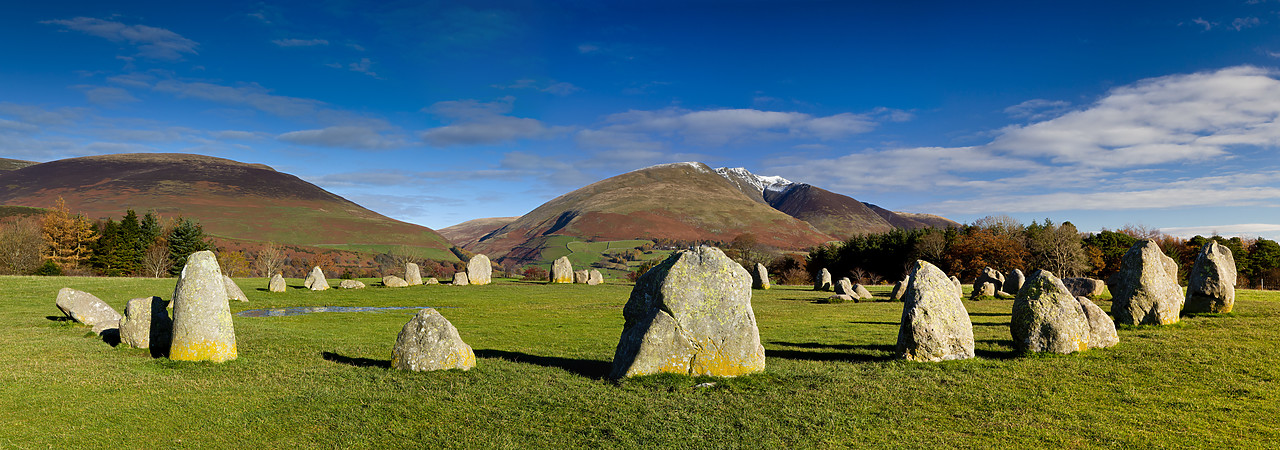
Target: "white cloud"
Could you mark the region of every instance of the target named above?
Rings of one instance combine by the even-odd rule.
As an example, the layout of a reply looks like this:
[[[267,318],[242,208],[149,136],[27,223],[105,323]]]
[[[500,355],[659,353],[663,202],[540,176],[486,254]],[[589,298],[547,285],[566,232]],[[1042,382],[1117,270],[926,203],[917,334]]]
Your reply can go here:
[[[566,96],[582,90],[581,88],[570,83],[566,82],[557,82],[553,80],[542,82],[532,79],[520,79],[506,85],[492,85],[492,87],[500,89],[531,89],[559,96]]]
[[[1036,121],[1056,117],[1066,112],[1070,107],[1072,103],[1065,101],[1056,101],[1041,99],[1031,99],[1004,109],[1005,113],[1014,118]]]
[[[1240,31],[1244,29],[1259,26],[1261,23],[1260,19],[1256,17],[1247,17],[1243,18],[1237,18],[1232,21],[1231,28],[1237,30],[1235,31]]]
[[[1274,240],[1280,238],[1280,224],[1254,223],[1230,224],[1187,227],[1161,227],[1160,231],[1170,235],[1182,238],[1190,238],[1197,235],[1204,236],[1211,236],[1215,234],[1225,236],[1260,237]]]
[[[323,46],[329,45],[329,41],[322,39],[278,39],[270,41],[280,47],[300,47]]]
[[[367,150],[373,150],[399,147],[405,145],[402,139],[390,138],[369,127],[357,126],[334,126],[321,129],[303,130],[285,133],[277,137],[279,140],[296,144],[327,147],[349,148]]]
[[[142,25],[126,25],[122,23],[87,17],[77,17],[69,20],[50,20],[40,22],[44,24],[60,25],[69,29],[104,38],[116,42],[123,41],[138,47],[138,56],[154,59],[181,60],[183,53],[196,54],[197,43],[169,30]]]
[[[813,116],[805,113],[768,111],[752,109],[723,109],[696,111],[673,107],[654,111],[636,110],[606,116],[603,127],[579,134],[580,142],[604,142],[606,137],[616,146],[647,145],[656,138],[677,138],[692,144],[717,146],[730,143],[787,138],[834,140],[870,131],[878,125],[872,114],[841,113],[829,116]],[[625,143],[627,137],[635,137],[637,142]]]
[[[140,101],[129,92],[127,90],[115,87],[89,86],[74,86],[83,90],[88,102],[103,106],[115,106],[124,103],[130,103]]]
[[[1218,24],[1214,22],[1210,22],[1201,18],[1196,18],[1191,21],[1195,24],[1204,27],[1204,31],[1209,31]]]
[[[508,116],[515,98],[507,96],[494,102],[480,102],[476,100],[449,101],[439,102],[424,110],[453,123],[423,131],[421,138],[434,147],[445,147],[459,145],[474,145],[491,144],[521,139],[535,139],[548,138],[568,131],[567,127],[549,127],[536,119]]]
[[[1269,207],[1280,206],[1280,188],[1270,187],[1244,187],[1213,189],[1178,187],[1131,191],[1087,192],[1060,192],[1041,194],[1011,195],[992,195],[970,200],[950,200],[927,204],[923,208],[944,213],[967,214],[980,214],[995,211],[1015,213],[1072,210],[1129,210],[1204,207]]]

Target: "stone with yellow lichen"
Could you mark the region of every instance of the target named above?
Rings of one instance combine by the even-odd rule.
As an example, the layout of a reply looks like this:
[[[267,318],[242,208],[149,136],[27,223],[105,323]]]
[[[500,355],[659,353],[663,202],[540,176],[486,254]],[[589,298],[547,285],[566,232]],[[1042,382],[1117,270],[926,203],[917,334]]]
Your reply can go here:
[[[392,356],[392,367],[403,370],[424,371],[455,369],[467,370],[475,366],[476,360],[472,348],[461,340],[456,328],[434,308],[426,308],[418,312],[402,329],[397,337]]]
[[[1163,253],[1158,245],[1152,240],[1141,240],[1128,250],[1122,258],[1119,271],[1108,280],[1107,284],[1113,297],[1112,312],[1117,323],[1129,325],[1164,325],[1178,322],[1185,298],[1182,288],[1178,284],[1178,267],[1174,260]]]
[[[1019,351],[1067,354],[1088,349],[1091,335],[1090,323],[1082,304],[1058,278],[1047,270],[1036,270],[1027,279],[1013,302],[1010,329],[1015,349]]]
[[[971,321],[959,296],[955,295],[954,285],[940,269],[925,261],[917,261],[907,280],[902,299],[904,304],[897,344],[898,357],[910,360],[931,362],[974,358],[974,341]]]
[[[473,285],[486,285],[491,282],[492,272],[492,266],[488,256],[481,254],[476,254],[468,261],[467,268],[468,282]]]
[[[639,278],[624,309],[625,325],[613,360],[612,377],[617,378],[660,373],[718,376],[734,376],[764,371],[765,357],[751,303],[751,275],[717,248],[704,246],[674,254]]]
[[[190,255],[175,288],[173,299],[173,334],[169,357],[174,360],[223,362],[237,358],[236,340],[232,318],[227,301],[228,297],[219,266],[213,253],[209,251],[201,251]]]
[[[560,257],[554,261],[550,275],[550,283],[574,283],[574,277],[572,265],[567,257]]]
[[[758,262],[755,269],[751,274],[753,279],[753,289],[758,289],[767,290],[771,288],[768,272],[765,266]]]

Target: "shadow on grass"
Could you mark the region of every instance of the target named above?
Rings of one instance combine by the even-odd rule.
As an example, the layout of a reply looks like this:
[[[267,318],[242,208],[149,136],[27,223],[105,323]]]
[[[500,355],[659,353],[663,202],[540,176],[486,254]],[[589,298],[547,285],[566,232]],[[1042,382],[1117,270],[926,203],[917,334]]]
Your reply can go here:
[[[993,339],[991,340],[977,340],[976,343],[985,343],[1000,347],[999,350],[975,348],[975,356],[986,359],[1005,360],[1014,359],[1020,356],[1019,352],[1013,349],[1013,340],[1008,340]]]
[[[1010,322],[972,322],[972,326],[993,326],[1006,327],[1010,326]]]
[[[558,368],[586,377],[598,380],[607,379],[611,368],[611,362],[605,361],[531,355],[525,353],[497,350],[475,350],[475,356],[483,358],[496,358],[548,367]]]
[[[120,330],[117,328],[112,328],[101,331],[103,332],[100,335],[103,341],[112,347],[115,347],[121,343]]]
[[[46,319],[56,322],[67,322],[72,320],[71,318],[64,316],[46,316]]]
[[[811,351],[789,350],[766,350],[766,357],[772,357],[795,360],[818,361],[876,362],[895,360],[896,345],[862,345],[807,343],[796,343],[773,341],[770,344],[799,348],[838,350],[844,351]],[[851,352],[849,350],[868,352],[886,352],[889,354],[874,354]]]
[[[993,317],[1007,316],[1011,316],[1011,313],[988,313],[970,312],[969,314],[970,316]]]
[[[855,324],[861,324],[884,325],[889,325],[900,326],[901,324],[900,322],[876,321],[851,321],[848,323]]]
[[[322,355],[324,359],[335,363],[344,364],[356,367],[370,367],[391,368],[391,360],[386,360],[363,358],[358,358],[345,356],[330,352],[323,352]]]

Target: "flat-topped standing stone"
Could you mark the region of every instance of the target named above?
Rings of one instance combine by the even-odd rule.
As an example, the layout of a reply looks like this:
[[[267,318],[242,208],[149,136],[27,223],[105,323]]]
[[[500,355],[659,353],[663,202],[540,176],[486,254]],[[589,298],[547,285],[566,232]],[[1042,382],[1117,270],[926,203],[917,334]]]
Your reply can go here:
[[[221,362],[237,358],[236,339],[225,287],[216,258],[211,251],[200,251],[190,255],[175,288],[173,304],[173,336],[169,356],[172,360]]]
[[[427,278],[424,282],[425,285],[434,285],[439,284],[439,280],[438,279],[434,277],[429,277],[431,278]]]
[[[549,283],[573,283],[573,269],[571,264],[567,257],[560,257],[554,261],[550,275]]]
[[[170,345],[172,330],[172,320],[168,314],[168,302],[158,297],[143,297],[130,300],[127,304],[124,316],[119,322],[120,336],[121,343],[136,348],[144,349],[153,348],[162,352],[167,350]]]
[[[815,279],[814,291],[829,291],[833,289],[832,278],[830,272],[825,268],[823,268]]]
[[[1112,312],[1117,323],[1129,325],[1164,325],[1178,322],[1183,304],[1183,292],[1177,281],[1177,270],[1176,263],[1162,252],[1156,243],[1150,240],[1141,240],[1128,250],[1122,258],[1120,270],[1108,280],[1108,287],[1113,295]]]
[[[492,266],[488,257],[483,254],[477,254],[469,260],[467,267],[467,271],[469,283],[473,285],[486,285],[491,282],[492,272]]]
[[[854,291],[857,295],[858,298],[863,299],[869,299],[874,296],[866,288],[866,287],[860,284],[856,284],[854,287]]]
[[[460,271],[454,274],[452,282],[452,285],[457,286],[465,286],[470,284],[468,276],[466,272]]]
[[[896,301],[902,300],[906,292],[910,277],[906,278],[906,279],[896,282],[893,287],[891,291],[890,296],[891,300]]]
[[[586,284],[589,277],[589,274],[587,270],[578,270],[574,272],[574,284]]]
[[[351,279],[345,279],[341,280],[338,287],[344,289],[362,289],[366,287],[364,283],[360,281]]]
[[[455,369],[467,370],[476,366],[476,360],[472,348],[461,340],[456,328],[452,324],[433,308],[426,308],[418,312],[402,329],[397,337],[392,356],[392,367],[403,370],[424,371]]]
[[[1024,273],[1019,269],[1015,269],[1007,275],[1003,285],[999,290],[1012,295],[1016,296],[1024,284],[1026,280]]]
[[[284,279],[281,274],[278,273],[270,278],[268,288],[269,292],[285,292],[287,286]]]
[[[973,358],[975,345],[971,321],[961,300],[954,293],[954,286],[943,271],[925,261],[917,261],[911,273],[903,299],[904,304],[897,344],[898,357],[914,361],[937,361]]]
[[[1081,304],[1059,280],[1048,271],[1038,270],[1033,272],[1015,299],[1012,308],[1010,327],[1015,350],[1026,352],[1048,352],[1064,354],[1087,350],[1091,333],[1088,319]]]
[[[751,275],[717,248],[701,246],[694,249],[677,252],[639,278],[624,309],[625,325],[613,361],[612,377],[618,378],[659,373],[673,373],[689,375],[734,376],[762,371],[765,366],[765,353],[761,344],[751,302]]]
[[[326,279],[323,271],[316,265],[310,273],[304,282],[305,287],[314,291],[321,291],[329,289],[330,287]]]
[[[1077,295],[1076,299],[1081,305],[1086,317],[1090,331],[1089,348],[1101,348],[1110,347],[1116,345],[1119,341],[1114,322],[1103,310],[1086,297]]]
[[[224,286],[228,295],[228,300],[235,300],[244,302],[248,302],[247,296],[230,277],[223,275]]]
[[[846,277],[837,281],[834,288],[834,293],[837,295],[842,295],[849,296],[853,298],[857,298],[857,295],[850,280]]]
[[[62,288],[57,295],[55,304],[67,317],[91,327],[94,332],[100,334],[107,330],[118,328],[121,315],[113,308],[95,296],[89,293],[69,288]]]
[[[1189,278],[1189,283],[1183,312],[1192,313],[1226,313],[1232,311],[1235,298],[1236,266],[1231,250],[1212,240],[1202,248],[1193,265]]]
[[[598,285],[603,283],[603,278],[601,273],[597,269],[593,269],[589,271],[587,285]]]
[[[1070,290],[1073,295],[1077,296],[1096,297],[1104,293],[1106,289],[1106,283],[1101,280],[1091,278],[1079,277],[1071,277],[1061,279],[1064,285]]]
[[[751,272],[753,280],[753,289],[758,289],[767,290],[771,288],[770,280],[767,269],[763,264],[757,263],[755,270]]]
[[[394,275],[390,275],[383,278],[382,282],[385,287],[406,287],[410,285],[404,280]]]
[[[406,262],[405,267],[405,275],[404,280],[409,286],[423,285],[420,268],[416,263],[410,262]]]

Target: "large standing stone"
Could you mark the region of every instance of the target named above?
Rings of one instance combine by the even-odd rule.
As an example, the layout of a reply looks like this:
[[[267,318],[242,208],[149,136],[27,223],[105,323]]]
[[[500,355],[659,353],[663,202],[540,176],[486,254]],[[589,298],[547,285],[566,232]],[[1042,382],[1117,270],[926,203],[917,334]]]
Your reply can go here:
[[[1024,273],[1019,269],[1015,269],[1010,272],[1006,278],[1002,287],[1000,290],[1006,293],[1016,296],[1024,284],[1026,280]]]
[[[857,295],[853,288],[852,282],[845,276],[836,282],[834,292],[837,295],[844,295],[857,298]]]
[[[899,357],[914,361],[937,361],[973,358],[975,344],[973,336],[972,324],[965,308],[959,297],[955,296],[953,285],[944,272],[926,261],[917,261],[911,273],[903,299],[904,303],[897,343]]]
[[[1184,299],[1182,290],[1177,281],[1177,270],[1176,263],[1162,252],[1156,243],[1150,240],[1141,240],[1128,250],[1122,258],[1120,270],[1108,280],[1108,287],[1112,294],[1112,312],[1118,324],[1137,325],[1161,325],[1177,323]]]
[[[492,266],[488,256],[481,254],[477,254],[468,261],[467,270],[469,283],[475,285],[485,285],[491,283],[492,271]]]
[[[345,279],[340,281],[339,288],[346,289],[362,289],[366,287],[364,283],[360,281],[352,279]]]
[[[1231,250],[1212,240],[1202,248],[1195,261],[1190,274],[1185,306],[1183,311],[1189,313],[1226,313],[1232,311],[1235,298],[1236,265]]]
[[[456,328],[452,324],[433,308],[427,308],[420,311],[403,327],[396,340],[392,355],[392,367],[403,370],[424,371],[455,369],[467,370],[476,366],[476,360],[472,348],[461,340]]]
[[[107,330],[118,328],[121,315],[113,308],[95,296],[89,293],[69,288],[62,288],[57,295],[55,304],[67,317],[91,327],[94,332],[100,334]]]
[[[119,323],[119,330],[121,343],[136,348],[146,349],[153,348],[162,352],[167,350],[170,344],[173,324],[167,310],[169,302],[165,301],[159,297],[143,297],[130,300],[127,304],[124,316]]]
[[[421,271],[418,265],[412,262],[406,262],[405,267],[405,276],[404,280],[408,286],[415,286],[423,284],[422,282]]]
[[[751,302],[751,275],[717,248],[701,246],[694,249],[677,252],[639,278],[624,309],[625,325],[615,355],[612,372],[614,378],[660,373],[674,373],[690,375],[733,376],[762,371],[765,366],[765,353],[761,344]]]
[[[896,301],[902,300],[907,290],[907,287],[911,277],[906,278],[906,279],[896,282],[891,291],[890,296],[891,300]]]
[[[1047,270],[1034,271],[1014,300],[1010,328],[1015,349],[1024,352],[1048,352],[1064,354],[1087,350],[1089,346],[1090,332],[1089,322],[1081,304],[1059,280]]]
[[[858,298],[863,299],[868,299],[873,298],[873,294],[868,291],[866,287],[860,284],[856,284],[854,287],[854,291],[857,295]]]
[[[1106,289],[1106,284],[1101,280],[1091,278],[1079,277],[1069,277],[1061,280],[1074,296],[1096,297],[1102,295]]]
[[[599,271],[595,269],[590,269],[587,284],[590,285],[598,285],[603,283],[603,279],[602,275]]]
[[[470,284],[468,276],[466,272],[460,271],[454,274],[452,282],[452,285],[457,286],[465,286]]]
[[[270,278],[268,288],[269,292],[285,292],[287,286],[284,279],[281,274],[277,273]]]
[[[550,275],[550,283],[573,283],[573,270],[572,265],[567,257],[560,257],[554,261]]]
[[[393,275],[390,275],[383,278],[382,282],[385,287],[391,287],[395,288],[402,287],[406,287],[410,285],[405,280]]]
[[[585,270],[580,270],[574,271],[574,284],[586,284],[588,280],[589,276],[589,271]]]
[[[825,268],[823,268],[815,279],[814,290],[817,291],[829,291],[833,289],[832,278],[830,272]]]
[[[228,300],[235,300],[244,302],[248,302],[247,296],[230,277],[223,275],[224,286],[228,295]]]
[[[1087,319],[1090,331],[1090,335],[1089,344],[1090,348],[1101,348],[1110,347],[1116,345],[1119,341],[1118,335],[1113,320],[1099,307],[1086,297],[1082,296],[1075,297],[1081,305]]]
[[[225,287],[216,258],[211,251],[200,251],[190,255],[175,288],[173,304],[173,336],[169,356],[172,360],[221,362],[236,359],[237,355],[236,339]]]
[[[321,291],[329,289],[330,287],[326,279],[323,271],[316,265],[307,277],[304,282],[305,287],[314,291]]]
[[[771,288],[770,280],[767,269],[763,264],[757,263],[755,270],[751,273],[753,280],[753,289],[758,289],[767,290]]]

